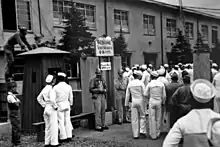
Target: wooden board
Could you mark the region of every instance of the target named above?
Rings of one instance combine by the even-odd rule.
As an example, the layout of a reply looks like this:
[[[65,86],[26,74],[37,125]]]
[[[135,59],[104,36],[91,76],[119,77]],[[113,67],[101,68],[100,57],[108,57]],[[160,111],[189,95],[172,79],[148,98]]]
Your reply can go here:
[[[193,61],[194,75],[193,73],[194,77],[194,80],[199,79],[206,79],[210,81],[211,76],[210,67],[211,69],[210,64],[210,53],[196,53],[195,52]]]

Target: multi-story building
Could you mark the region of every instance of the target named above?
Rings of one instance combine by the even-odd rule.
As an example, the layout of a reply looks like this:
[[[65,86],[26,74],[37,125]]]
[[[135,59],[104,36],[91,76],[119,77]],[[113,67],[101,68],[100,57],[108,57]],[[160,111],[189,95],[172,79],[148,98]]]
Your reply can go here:
[[[200,31],[211,48],[216,43],[219,38],[220,17],[189,9],[184,9],[183,11],[184,21],[180,17],[180,11],[178,6],[171,5],[150,0],[79,0],[7,0],[9,1],[0,0],[0,45],[2,47],[4,43],[17,29],[19,25],[25,26],[29,29],[28,40],[33,43],[33,33],[40,33],[44,34],[45,38],[49,39],[55,36],[58,41],[60,37],[60,32],[63,28],[62,21],[64,19],[63,12],[69,12],[73,3],[86,19],[86,23],[93,35],[97,37],[106,34],[111,37],[118,36],[121,27],[128,46],[128,55],[126,61],[128,65],[136,64],[150,63],[158,67],[161,64],[167,62],[167,55],[171,50],[172,46],[175,45],[177,29],[181,27],[183,22],[185,27],[185,34],[189,37],[192,47],[196,44],[197,34]],[[0,60],[0,66],[4,67],[3,50],[1,47]],[[3,69],[5,68],[0,68],[0,78],[3,79]]]

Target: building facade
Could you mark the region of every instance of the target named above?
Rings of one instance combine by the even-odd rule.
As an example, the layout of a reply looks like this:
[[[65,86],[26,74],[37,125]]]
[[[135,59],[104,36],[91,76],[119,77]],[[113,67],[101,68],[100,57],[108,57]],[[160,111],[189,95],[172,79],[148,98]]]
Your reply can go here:
[[[157,2],[145,0],[128,1],[108,0],[12,0],[8,1],[0,0],[0,46],[2,47],[7,39],[16,31],[19,25],[25,26],[29,29],[28,40],[33,43],[33,35],[41,33],[45,35],[45,39],[49,39],[55,36],[58,41],[60,38],[60,32],[63,28],[62,21],[64,19],[63,12],[69,12],[73,3],[74,3],[76,7],[86,18],[86,22],[94,36],[98,37],[104,34],[106,34],[111,37],[118,36],[121,27],[127,43],[129,55],[126,60],[128,65],[137,64],[150,63],[157,67],[161,64],[167,63],[167,55],[171,50],[172,46],[175,45],[177,29],[181,27],[182,20],[180,18],[180,14],[179,7]],[[195,46],[198,31],[199,33],[200,31],[211,48],[220,37],[219,29],[220,25],[220,17],[215,16],[192,10],[184,9],[183,16],[184,14],[185,34],[189,37],[192,48]],[[4,66],[3,53],[3,48],[1,48],[2,52],[0,55],[0,61],[1,67]],[[3,68],[1,68],[0,70],[1,80],[3,77]]]

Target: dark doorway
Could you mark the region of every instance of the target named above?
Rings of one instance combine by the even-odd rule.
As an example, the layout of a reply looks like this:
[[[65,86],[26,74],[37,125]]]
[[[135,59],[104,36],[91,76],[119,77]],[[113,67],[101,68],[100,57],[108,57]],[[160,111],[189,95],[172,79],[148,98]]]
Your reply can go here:
[[[145,52],[143,53],[144,55],[144,60],[145,64],[148,64],[146,65],[151,64],[152,64],[154,68],[155,67],[156,69],[157,61],[156,63],[157,59],[157,53],[149,53]]]

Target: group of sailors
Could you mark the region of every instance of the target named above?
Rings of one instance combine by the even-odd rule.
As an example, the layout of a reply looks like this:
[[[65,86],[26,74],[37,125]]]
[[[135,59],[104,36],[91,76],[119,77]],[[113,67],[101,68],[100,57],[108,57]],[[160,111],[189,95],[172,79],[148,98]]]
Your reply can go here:
[[[117,103],[118,123],[120,124],[127,121],[127,116],[130,112],[132,130],[134,139],[145,138],[149,135],[153,139],[158,139],[162,132],[169,132],[163,144],[164,147],[176,147],[180,143],[183,137],[186,144],[187,142],[187,138],[191,141],[192,137],[183,136],[189,134],[194,135],[200,133],[202,134],[207,133],[209,121],[212,122],[212,127],[214,123],[220,124],[220,119],[219,108],[220,104],[218,98],[218,91],[220,91],[220,72],[218,72],[218,66],[216,63],[212,63],[211,71],[211,75],[213,82],[213,84],[208,81],[203,79],[193,80],[193,64],[180,64],[171,67],[167,64],[163,65],[159,69],[155,69],[151,64],[147,65],[135,65],[130,69],[127,67],[118,71],[118,77],[115,81],[116,97]],[[220,145],[219,138],[212,138],[213,133],[210,137],[210,132],[212,132],[209,127],[209,135],[207,140],[209,144]],[[213,129],[218,129],[217,134],[218,136],[220,133],[220,129],[218,125]],[[198,140],[193,140],[198,144]],[[219,121],[213,121],[213,119],[217,120]]]
[[[38,102],[44,109],[43,116],[45,124],[45,147],[56,147],[63,143],[71,141],[74,135],[72,134],[73,128],[70,117],[70,112],[73,104],[73,100],[72,87],[66,83],[66,74],[61,72],[56,75],[48,75],[45,80],[46,85],[37,97]],[[20,101],[17,97],[16,93],[17,83],[13,81],[8,83],[8,93],[7,97],[9,112],[9,117],[12,127],[12,142],[13,146],[21,146],[21,141],[20,139],[21,135],[20,116],[19,112],[20,106]]]

